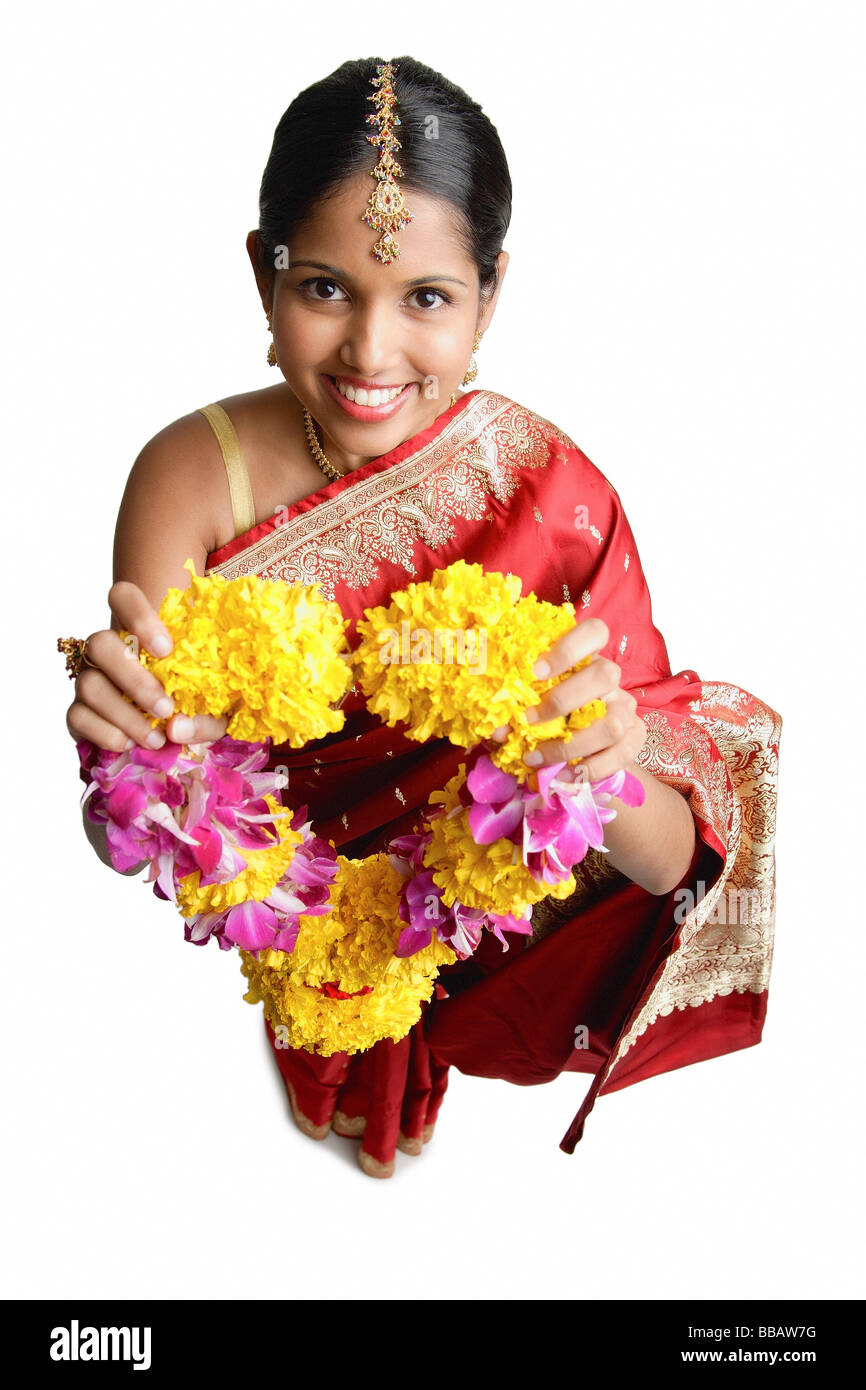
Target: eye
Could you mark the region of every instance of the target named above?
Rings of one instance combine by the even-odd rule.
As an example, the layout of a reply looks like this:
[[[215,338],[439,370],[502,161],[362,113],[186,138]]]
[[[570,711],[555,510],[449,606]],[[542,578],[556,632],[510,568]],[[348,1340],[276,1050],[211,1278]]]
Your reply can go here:
[[[299,285],[299,290],[312,298],[321,302],[326,302],[332,300],[338,300],[344,297],[344,293],[339,285],[333,280],[321,277],[306,280]]]
[[[428,310],[436,310],[451,302],[447,295],[440,291],[429,287],[422,287],[412,292],[410,298],[419,297],[425,302],[417,303],[415,307],[417,307]],[[430,303],[431,299],[441,301],[440,303]]]

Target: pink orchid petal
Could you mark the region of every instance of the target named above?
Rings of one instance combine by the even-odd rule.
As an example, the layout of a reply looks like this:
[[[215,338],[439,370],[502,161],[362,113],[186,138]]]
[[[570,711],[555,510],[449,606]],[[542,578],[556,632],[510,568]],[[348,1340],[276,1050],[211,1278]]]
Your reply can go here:
[[[520,824],[523,818],[523,806],[520,797],[515,798],[498,807],[480,801],[469,808],[467,818],[471,834],[476,844],[481,845],[490,844],[500,839],[509,837]]]
[[[569,818],[566,825],[560,833],[555,842],[555,852],[560,864],[564,868],[580,862],[586,855],[589,844],[588,838],[579,820]],[[553,851],[548,847],[548,854]]]
[[[468,776],[465,784],[472,798],[477,802],[496,804],[510,801],[517,791],[518,786],[517,779],[496,766],[487,754],[480,756]]]
[[[412,955],[429,945],[432,938],[432,925],[424,929],[419,929],[409,925],[400,935],[395,952],[396,957],[404,958]]]
[[[306,909],[305,903],[299,896],[287,891],[284,887],[277,885],[271,891],[265,901],[270,906],[286,914],[303,914]]]
[[[206,826],[200,826],[197,831],[195,837],[199,843],[199,849],[192,852],[195,862],[200,870],[206,874],[211,873],[219,862],[222,852],[222,837],[216,830]]]
[[[300,930],[300,924],[296,922],[282,927],[273,938],[272,948],[278,950],[290,953],[294,950]]]
[[[594,785],[594,791],[614,795],[625,805],[638,806],[644,804],[646,795],[644,786],[637,777],[623,769],[612,777]]]
[[[555,763],[556,764],[543,765],[536,770],[536,775],[539,794],[549,805],[549,799],[550,785],[560,770],[566,766],[565,762]]]
[[[261,902],[247,901],[232,907],[227,914],[224,932],[225,937],[239,947],[251,951],[256,951],[272,943],[274,935],[275,916],[273,911]]]
[[[123,829],[127,829],[131,823],[140,813],[146,802],[146,796],[142,788],[138,785],[124,781],[118,784],[108,796],[106,802],[107,811],[112,820]]]

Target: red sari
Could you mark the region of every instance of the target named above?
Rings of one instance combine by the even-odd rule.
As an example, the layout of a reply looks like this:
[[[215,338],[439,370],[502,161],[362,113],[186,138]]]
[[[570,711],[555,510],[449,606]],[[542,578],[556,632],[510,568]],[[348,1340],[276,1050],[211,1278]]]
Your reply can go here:
[[[281,1048],[265,1024],[296,1115],[306,1132],[359,1134],[374,1171],[388,1172],[397,1146],[415,1153],[433,1130],[450,1069],[531,1086],[571,1070],[593,1074],[592,1084],[559,1145],[571,1154],[597,1097],[652,1075],[759,1043],[766,1009],[774,917],[774,837],[779,715],[735,684],[702,681],[692,669],[672,674],[663,638],[656,628],[634,539],[616,491],[579,448],[551,423],[493,391],[467,393],[425,430],[397,448],[247,530],[209,556],[207,572],[231,578],[250,573],[303,585],[316,582],[350,619],[349,642],[364,608],[388,602],[392,592],[460,559],[521,576],[524,590],[556,604],[571,599],[580,618],[597,614],[611,630],[606,654],[622,666],[621,686],[634,694],[649,734],[638,764],[688,797],[698,833],[693,862],[678,888],[664,898],[648,894],[592,851],[576,869],[577,891],[567,900],[536,905],[532,939],[509,934],[508,952],[487,932],[475,957],[444,969],[418,1023],[401,1042],[382,1041],[365,1053],[327,1057]],[[465,754],[442,739],[417,745],[368,714],[355,687],[344,700],[345,729],[299,751],[276,746],[270,764],[288,767],[290,803],[308,805],[316,830],[350,858],[378,851],[395,835],[412,829],[432,790],[443,787]]]

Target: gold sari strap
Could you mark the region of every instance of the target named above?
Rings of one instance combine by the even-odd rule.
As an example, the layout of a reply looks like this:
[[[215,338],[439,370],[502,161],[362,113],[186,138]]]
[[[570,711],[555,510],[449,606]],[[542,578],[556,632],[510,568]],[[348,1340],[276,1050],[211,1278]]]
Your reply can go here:
[[[229,416],[219,404],[214,403],[198,408],[208,421],[220,446],[226,470],[231,500],[235,536],[243,535],[255,525],[255,513],[249,476],[242,455],[236,431]]]

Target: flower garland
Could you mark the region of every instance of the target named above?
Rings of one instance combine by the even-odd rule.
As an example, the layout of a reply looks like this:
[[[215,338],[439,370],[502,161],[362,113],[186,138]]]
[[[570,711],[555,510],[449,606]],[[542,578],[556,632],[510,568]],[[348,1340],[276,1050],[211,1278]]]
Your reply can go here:
[[[242,972],[250,981],[247,1002],[264,1002],[266,1015],[274,1030],[285,1026],[287,1045],[328,1056],[338,1051],[355,1052],[385,1038],[401,1039],[420,1018],[422,1002],[430,999],[439,967],[457,960],[455,951],[435,937],[408,955],[399,956],[401,876],[385,854],[375,854],[359,861],[337,857],[337,875],[331,891],[331,910],[322,921],[304,920],[292,951],[268,949],[256,955],[242,950]]]
[[[508,949],[505,933],[530,934],[533,903],[574,892],[573,866],[591,849],[604,850],[604,825],[616,816],[610,798],[640,806],[645,796],[639,780],[623,771],[598,783],[558,781],[564,762],[529,772],[522,760],[526,750],[587,726],[606,712],[596,699],[567,716],[531,725],[524,716],[559,680],[537,680],[532,665],[575,621],[574,608],[521,595],[521,580],[460,561],[393,595],[391,605],[368,609],[357,625],[361,645],[349,653],[339,605],[323,600],[317,586],[298,588],[254,576],[198,578],[189,559],[190,587],[168,591],[159,613],[175,644],[167,658],[138,655],[174,699],[177,713],[228,717],[226,736],[210,744],[110,752],[80,740],[79,755],[91,778],[82,798],[91,819],[105,823],[109,855],[120,871],[146,862],[155,894],[176,904],[189,942],[239,949],[250,1003],[262,1002],[271,1027],[286,1029],[286,1044],[326,1055],[363,1050],[383,1038],[401,1039],[419,1019],[440,967],[471,956],[487,929]],[[284,776],[265,770],[271,741],[297,747],[344,727],[343,711],[332,708],[355,679],[371,711],[415,741],[444,737],[468,751],[455,776],[431,797],[417,829],[362,860],[347,859],[314,833],[305,807],[283,806]],[[502,745],[490,741],[495,728],[512,726]]]

